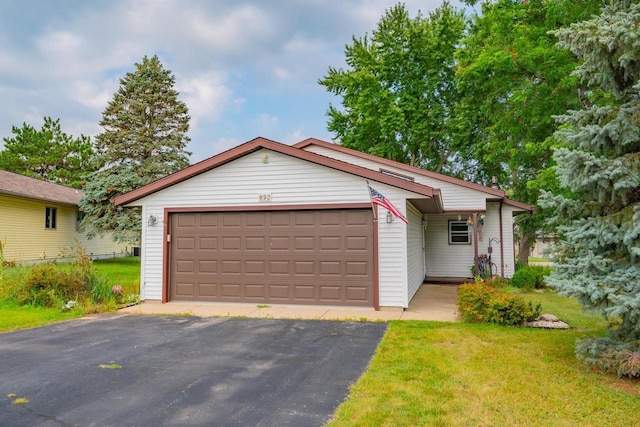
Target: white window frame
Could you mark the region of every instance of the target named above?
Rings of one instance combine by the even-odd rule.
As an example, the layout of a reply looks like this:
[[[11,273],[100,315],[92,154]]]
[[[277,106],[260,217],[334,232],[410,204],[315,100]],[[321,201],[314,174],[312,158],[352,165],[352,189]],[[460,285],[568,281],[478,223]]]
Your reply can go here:
[[[470,226],[466,220],[448,220],[448,243],[451,245],[470,245],[472,242],[471,231]],[[458,238],[465,237],[465,241],[454,241],[454,236]],[[454,227],[460,227],[464,225],[465,230],[457,229],[454,230]]]

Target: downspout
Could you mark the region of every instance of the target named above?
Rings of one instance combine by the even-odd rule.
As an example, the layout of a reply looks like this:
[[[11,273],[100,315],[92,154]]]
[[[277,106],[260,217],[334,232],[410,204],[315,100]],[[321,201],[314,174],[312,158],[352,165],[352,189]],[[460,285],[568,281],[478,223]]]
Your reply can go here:
[[[500,243],[501,265],[501,275],[500,273],[501,278],[505,278],[505,270],[504,265],[505,267],[504,258],[504,251],[503,224],[502,211],[503,205],[503,201],[501,198],[499,206],[499,233]]]

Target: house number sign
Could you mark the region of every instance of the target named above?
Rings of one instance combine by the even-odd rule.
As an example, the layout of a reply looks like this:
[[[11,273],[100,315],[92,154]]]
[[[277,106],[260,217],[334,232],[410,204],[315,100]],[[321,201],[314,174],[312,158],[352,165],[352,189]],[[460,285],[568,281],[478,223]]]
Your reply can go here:
[[[259,202],[271,202],[271,193],[266,193],[264,194],[259,194],[258,198],[259,200]]]

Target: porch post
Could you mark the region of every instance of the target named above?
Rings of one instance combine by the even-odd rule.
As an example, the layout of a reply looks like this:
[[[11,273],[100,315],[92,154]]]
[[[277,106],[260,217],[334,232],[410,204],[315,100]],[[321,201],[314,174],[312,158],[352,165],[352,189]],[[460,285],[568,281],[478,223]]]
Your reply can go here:
[[[479,275],[479,263],[478,242],[478,238],[479,234],[478,229],[478,213],[473,213],[472,219],[473,235],[474,254],[475,276]]]

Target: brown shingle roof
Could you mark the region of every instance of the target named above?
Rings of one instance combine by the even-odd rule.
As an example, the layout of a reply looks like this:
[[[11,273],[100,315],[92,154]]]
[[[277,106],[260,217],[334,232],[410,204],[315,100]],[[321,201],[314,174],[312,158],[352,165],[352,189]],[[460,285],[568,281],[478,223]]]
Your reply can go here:
[[[0,194],[5,194],[46,201],[50,202],[77,206],[84,192],[79,190],[21,175],[2,170],[0,170]]]

